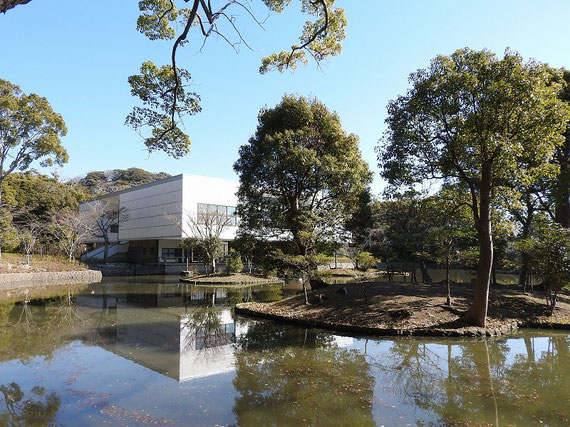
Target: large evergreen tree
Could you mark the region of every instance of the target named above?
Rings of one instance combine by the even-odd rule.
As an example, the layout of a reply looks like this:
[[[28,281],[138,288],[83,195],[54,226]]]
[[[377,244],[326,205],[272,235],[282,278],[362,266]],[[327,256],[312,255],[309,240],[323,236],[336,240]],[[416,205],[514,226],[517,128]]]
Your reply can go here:
[[[449,56],[437,56],[428,67],[410,75],[411,89],[388,105],[387,131],[378,155],[384,178],[396,185],[410,184],[426,179],[442,179],[462,185],[469,194],[471,211],[478,235],[480,251],[474,300],[466,318],[476,324],[484,327],[486,320],[490,279],[493,262],[492,210],[494,201],[499,192],[517,193],[510,184],[513,180],[531,182],[538,177],[544,175],[555,150],[564,140],[563,136],[570,113],[569,107],[557,98],[559,86],[552,82],[547,66],[534,62],[524,62],[518,54],[508,51],[502,60],[490,52],[461,49]],[[526,162],[528,158],[543,160],[531,166]]]
[[[263,109],[259,115],[259,123],[256,133],[239,151],[239,160],[233,165],[240,178],[238,213],[240,218],[240,233],[253,234],[260,239],[293,239],[299,255],[305,255],[308,240],[333,240],[343,232],[345,223],[358,207],[359,197],[366,191],[372,175],[361,156],[356,135],[346,133],[342,128],[338,115],[329,111],[321,102],[300,97],[286,96],[276,107]]]

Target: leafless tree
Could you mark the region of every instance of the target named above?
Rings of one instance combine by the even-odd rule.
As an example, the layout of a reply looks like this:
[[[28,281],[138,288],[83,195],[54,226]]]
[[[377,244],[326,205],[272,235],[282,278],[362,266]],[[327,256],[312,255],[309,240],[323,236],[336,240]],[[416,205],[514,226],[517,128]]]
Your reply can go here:
[[[216,258],[223,256],[223,249],[221,241],[221,234],[231,226],[236,224],[236,218],[234,214],[228,214],[225,206],[221,207],[214,205],[202,204],[199,208],[197,212],[184,212],[183,217],[184,224],[181,229],[188,239],[198,239],[200,250],[204,253],[206,260],[210,265],[214,274],[216,270]],[[224,208],[222,212],[220,208]]]
[[[81,244],[90,236],[94,234],[93,223],[88,212],[63,211],[54,216],[50,225],[50,230],[60,247],[65,253],[70,261],[74,260],[77,251]]]
[[[87,212],[92,235],[98,238],[102,238],[104,242],[104,262],[107,262],[108,258],[108,253],[110,245],[110,238],[111,228],[114,226],[118,226],[129,218],[126,208],[118,206],[120,205],[109,200],[94,200],[88,204],[89,208]]]
[[[220,212],[217,205],[203,205],[203,207],[196,212],[188,211],[184,212],[183,216],[184,226],[182,228],[183,233],[188,237],[197,237],[203,239],[215,237],[220,238],[223,232],[236,223],[236,219],[235,215],[224,212]]]
[[[15,227],[18,238],[19,245],[26,255],[26,265],[30,266],[31,255],[37,244],[41,235],[45,230],[45,225],[37,220],[29,217],[25,217],[16,223],[15,222]]]

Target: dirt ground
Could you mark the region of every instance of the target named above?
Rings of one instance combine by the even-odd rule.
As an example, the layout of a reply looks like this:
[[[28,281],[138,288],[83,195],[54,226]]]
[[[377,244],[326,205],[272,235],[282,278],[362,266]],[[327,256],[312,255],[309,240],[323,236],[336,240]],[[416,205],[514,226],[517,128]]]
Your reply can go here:
[[[453,284],[451,289],[452,299],[452,309],[446,306],[446,284],[424,284],[373,282],[363,284],[354,283],[343,285],[336,285],[310,292],[310,305],[305,305],[303,294],[272,303],[254,303],[247,306],[253,311],[299,319],[345,325],[354,325],[370,328],[388,328],[409,330],[428,329],[465,329],[470,327],[462,322],[461,315],[469,306],[474,289],[472,284]],[[523,295],[516,286],[496,285],[491,287],[489,301],[487,328],[499,328],[518,322],[532,323],[561,324],[570,326],[570,297],[567,292],[561,295],[553,315],[548,317],[549,311],[541,294],[537,292],[533,295]]]

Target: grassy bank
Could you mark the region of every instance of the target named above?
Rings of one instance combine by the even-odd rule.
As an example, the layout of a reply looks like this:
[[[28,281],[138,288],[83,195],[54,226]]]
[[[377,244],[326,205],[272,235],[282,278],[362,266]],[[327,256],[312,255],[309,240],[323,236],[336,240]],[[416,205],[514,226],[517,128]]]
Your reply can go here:
[[[249,303],[238,306],[238,312],[245,314],[265,316],[270,318],[343,331],[373,333],[385,335],[415,334],[420,335],[498,335],[511,331],[513,326],[546,326],[570,328],[570,296],[566,291],[560,296],[558,304],[552,316],[548,316],[548,309],[541,295],[523,295],[516,287],[499,285],[491,288],[487,328],[477,328],[462,323],[461,314],[469,307],[474,287],[467,284],[457,284],[452,287],[453,309],[446,306],[446,290],[443,284],[432,285],[403,283],[371,282],[364,285],[359,284],[335,285],[310,293],[310,304],[306,305],[302,295],[271,303]]]
[[[0,274],[13,273],[51,272],[76,271],[88,270],[87,265],[78,261],[74,261],[70,262],[67,258],[58,256],[42,255],[32,255],[30,259],[30,266],[26,266],[26,255],[9,253],[2,253],[0,260]]]
[[[202,285],[219,285],[221,284],[230,286],[235,285],[258,284],[273,283],[279,280],[275,278],[269,278],[243,273],[224,274],[218,273],[216,274],[212,274],[208,276],[204,275],[185,278],[181,279],[181,282],[194,284],[194,283]]]

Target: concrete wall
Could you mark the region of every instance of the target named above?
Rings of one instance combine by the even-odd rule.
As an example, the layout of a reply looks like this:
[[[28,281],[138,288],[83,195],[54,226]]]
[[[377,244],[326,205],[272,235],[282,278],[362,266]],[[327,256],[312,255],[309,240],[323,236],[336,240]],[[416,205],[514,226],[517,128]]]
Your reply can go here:
[[[86,270],[84,271],[50,272],[24,273],[0,274],[0,289],[4,290],[43,286],[52,284],[55,285],[99,282],[102,278],[101,271]]]
[[[119,224],[119,233],[111,235],[111,242],[140,240],[159,240],[157,259],[161,256],[162,247],[178,247],[181,239],[194,234],[187,224],[186,215],[196,218],[199,204],[236,207],[237,203],[236,193],[239,185],[238,181],[184,174],[107,195],[81,204],[80,211],[92,211],[94,206],[99,203],[117,203],[121,208],[125,208],[129,218]],[[237,225],[226,228],[220,237],[224,240],[234,240],[237,229]],[[87,239],[87,243],[102,242],[102,239]]]
[[[159,239],[171,237],[180,239],[182,236],[180,227],[182,206],[182,187],[183,183],[182,174],[153,184],[140,186],[120,193],[120,206],[126,209],[129,216],[128,220],[119,225],[119,240],[127,240]]]

